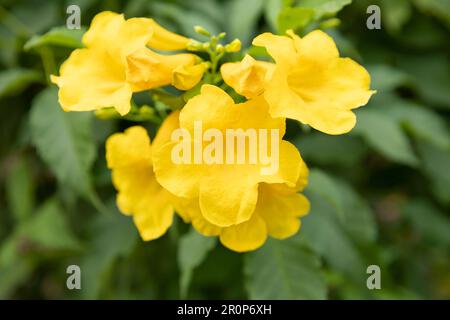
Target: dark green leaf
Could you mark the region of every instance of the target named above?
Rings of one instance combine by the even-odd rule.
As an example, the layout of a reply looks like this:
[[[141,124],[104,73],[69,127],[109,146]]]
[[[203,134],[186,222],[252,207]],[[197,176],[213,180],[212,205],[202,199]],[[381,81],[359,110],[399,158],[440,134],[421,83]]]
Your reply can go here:
[[[61,183],[66,184],[88,198],[92,197],[93,191],[89,175],[89,171],[95,158],[95,145],[91,134],[92,114],[88,113],[64,112],[58,104],[57,91],[54,87],[46,89],[42,92],[34,99],[30,117],[30,124],[32,141],[41,157],[55,174]]]
[[[190,231],[182,236],[179,241],[178,258],[178,264],[180,271],[180,296],[185,299],[194,269],[200,265],[204,260],[209,252],[215,247],[217,240],[213,237],[206,237],[197,233],[193,228]]]
[[[412,149],[407,137],[397,122],[390,117],[379,111],[371,110],[360,110],[357,114],[357,124],[354,129],[354,133],[359,134],[376,150],[388,158],[394,161],[412,166],[416,166],[418,164],[418,160]]]
[[[246,286],[250,299],[325,299],[327,293],[325,281],[320,269],[320,261],[299,236],[295,236],[286,240],[277,240],[269,239],[263,247],[254,252],[249,253],[245,255],[244,266],[244,270],[246,278]]]
[[[0,98],[7,96],[13,95],[17,94],[21,92],[29,85],[36,82],[42,81],[43,79],[40,73],[36,71],[24,69],[17,68],[15,69],[9,69],[5,71],[0,72]]]

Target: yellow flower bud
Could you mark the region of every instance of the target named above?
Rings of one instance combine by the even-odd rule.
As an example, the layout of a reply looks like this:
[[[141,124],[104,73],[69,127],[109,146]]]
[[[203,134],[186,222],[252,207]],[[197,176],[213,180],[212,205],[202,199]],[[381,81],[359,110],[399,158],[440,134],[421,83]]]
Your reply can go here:
[[[241,50],[241,43],[239,39],[235,39],[230,43],[225,46],[225,50],[230,53],[237,52]]]
[[[176,87],[177,89],[186,91],[194,87],[201,79],[206,69],[206,63],[201,63],[196,65],[181,65],[175,69],[172,75],[172,85]]]

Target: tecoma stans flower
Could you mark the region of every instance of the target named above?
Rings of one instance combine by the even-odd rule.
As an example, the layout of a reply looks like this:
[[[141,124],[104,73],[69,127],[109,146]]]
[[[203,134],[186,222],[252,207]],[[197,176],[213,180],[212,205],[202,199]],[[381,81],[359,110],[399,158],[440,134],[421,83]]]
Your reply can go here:
[[[212,129],[216,135],[224,137],[229,129],[239,129],[243,131],[250,129],[271,131],[272,129],[280,133],[275,139],[272,137],[266,141],[268,151],[275,144],[279,147],[278,170],[269,174],[263,174],[261,169],[265,166],[259,161],[255,163],[223,162],[201,163],[197,162],[181,163],[173,161],[173,149],[180,143],[176,141],[170,141],[153,153],[153,164],[157,180],[165,188],[176,196],[190,199],[198,198],[200,210],[204,218],[209,222],[221,227],[226,227],[242,223],[251,219],[258,201],[258,187],[261,183],[280,184],[285,184],[290,187],[294,187],[299,177],[303,162],[297,149],[290,143],[282,139],[285,132],[285,120],[281,118],[275,119],[268,114],[268,107],[263,98],[249,100],[245,103],[235,104],[231,97],[223,90],[213,85],[203,85],[200,94],[190,99],[180,114],[180,128],[195,139],[188,141],[190,148],[195,150],[198,145],[205,150],[216,141],[207,144],[195,138],[196,134],[196,125],[200,121],[205,130]],[[235,157],[237,147],[232,149],[232,157]],[[249,143],[247,143],[245,152],[248,154]],[[264,152],[259,148],[258,153]]]
[[[121,212],[127,215],[132,215],[135,223],[143,240],[151,240],[162,236],[172,224],[174,211],[171,194],[159,185],[153,172],[152,155],[152,149],[158,148],[159,142],[168,140],[170,136],[166,138],[167,129],[163,129],[178,119],[178,113],[174,112],[166,119],[156,137],[152,147],[146,131],[142,126],[135,126],[128,129],[123,133],[117,133],[109,137],[106,143],[106,155],[108,166],[112,171],[113,184],[118,191],[117,204]]]
[[[295,119],[316,129],[329,134],[342,134],[348,132],[355,126],[356,116],[351,110],[366,104],[374,92],[370,90],[370,75],[361,65],[348,58],[340,58],[338,50],[332,38],[322,31],[316,30],[301,38],[288,30],[288,36],[281,36],[265,33],[258,36],[253,40],[253,45],[265,47],[276,63],[271,79],[266,83],[264,97],[269,105],[271,115],[275,117],[282,117]]]
[[[123,16],[112,12],[101,12],[94,18],[89,29],[84,35],[82,40],[86,48],[74,50],[68,59],[62,64],[59,77],[52,76],[52,81],[59,86],[59,102],[65,111],[87,111],[107,107],[114,107],[122,116],[130,111],[131,93],[170,84],[173,70],[182,64],[194,64],[197,59],[195,55],[187,54],[164,55],[152,51],[147,45],[159,50],[185,49],[188,39],[166,30],[151,19],[143,18],[133,18],[125,20]]]
[[[246,55],[242,61],[238,62],[232,62],[223,64],[221,68],[221,73],[224,80],[231,87],[239,94],[248,98],[253,98],[263,93],[265,83],[271,77],[275,64],[263,61],[258,61],[249,55]]]
[[[297,193],[302,190],[306,186],[308,171],[306,165],[302,162],[299,179],[296,187],[291,188],[283,184],[272,184],[260,183],[258,191],[258,200],[254,211],[249,220],[238,224],[227,227],[220,227],[211,223],[205,219],[199,207],[198,199],[182,199],[178,198],[174,203],[176,209],[185,222],[190,222],[197,231],[205,236],[218,236],[222,244],[228,248],[235,251],[240,252],[255,250],[264,244],[268,236],[278,239],[285,239],[297,233],[300,228],[301,224],[300,218],[307,214],[310,206],[308,200],[304,195]]]

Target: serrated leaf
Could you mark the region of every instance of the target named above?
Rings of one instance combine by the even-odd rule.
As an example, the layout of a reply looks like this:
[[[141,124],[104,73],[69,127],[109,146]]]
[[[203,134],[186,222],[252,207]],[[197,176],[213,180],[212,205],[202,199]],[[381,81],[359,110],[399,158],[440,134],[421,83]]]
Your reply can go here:
[[[309,182],[307,188],[307,190],[315,193],[319,195],[329,203],[336,211],[339,217],[343,220],[345,213],[344,204],[339,192],[339,188],[335,181],[322,171],[318,170],[312,169],[309,175]]]
[[[43,91],[33,100],[30,118],[31,139],[39,154],[58,179],[60,183],[66,184],[81,195],[91,199],[93,194],[93,190],[89,174],[89,171],[96,156],[94,140],[91,135],[92,114],[88,113],[64,112],[58,104],[57,92],[56,88],[48,88]]]
[[[431,109],[413,102],[401,99],[392,95],[383,95],[384,99],[377,100],[377,108],[383,108],[383,110],[386,114],[391,116],[400,123],[414,136],[429,142],[442,149],[446,149],[450,148],[450,132],[444,120],[435,112]]]
[[[179,241],[179,246],[177,256],[177,260],[181,275],[180,276],[180,297],[185,299],[194,269],[200,265],[204,260],[209,252],[214,248],[217,242],[217,239],[213,237],[206,237],[197,233],[193,228],[190,231],[182,236]]]
[[[347,233],[359,242],[370,242],[375,239],[376,231],[376,227],[373,215],[369,207],[350,185],[344,181],[332,176],[321,170],[317,169],[310,169],[309,183],[306,192],[313,193],[318,196],[330,206],[334,209],[334,216],[338,218],[337,222],[342,228]]]
[[[69,29],[65,26],[61,26],[59,27],[55,27],[46,33],[42,35],[35,35],[25,43],[24,48],[27,51],[41,47],[50,45],[67,47],[68,48],[79,48],[83,47],[83,43],[81,41],[82,37],[86,30],[86,28],[76,29],[73,30]]]
[[[327,292],[326,285],[320,267],[320,261],[316,255],[312,252],[300,237],[296,236],[285,240],[279,240],[269,239],[264,246],[256,251],[246,254],[244,260],[244,271],[246,279],[246,286],[250,299],[325,299]]]
[[[310,213],[302,219],[303,224],[302,231],[313,248],[318,253],[323,257],[334,271],[338,271],[345,275],[349,278],[358,283],[364,283],[365,272],[366,270],[362,258],[342,225],[341,220],[337,219],[335,209],[324,199],[313,192],[307,192],[308,199],[310,200],[311,206]]]
[[[42,81],[42,76],[39,72],[32,70],[18,68],[14,68],[4,71],[0,72],[0,98],[20,93],[29,85],[33,83]]]
[[[376,150],[387,158],[397,162],[412,166],[417,166],[418,160],[412,149],[409,141],[406,135],[402,130],[398,123],[392,118],[381,112],[373,110],[362,110],[357,113],[357,124],[353,131],[357,134],[359,134]]]

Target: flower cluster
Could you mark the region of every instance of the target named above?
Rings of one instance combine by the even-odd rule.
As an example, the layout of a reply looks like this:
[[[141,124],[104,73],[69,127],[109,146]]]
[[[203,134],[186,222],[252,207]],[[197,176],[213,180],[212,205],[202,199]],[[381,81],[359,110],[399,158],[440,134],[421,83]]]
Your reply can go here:
[[[210,41],[205,44],[167,31],[150,18],[136,18],[125,20],[123,16],[107,11],[96,16],[83,38],[86,48],[75,50],[61,68],[60,76],[51,78],[59,87],[59,101],[65,111],[96,110],[113,106],[121,116],[130,112],[132,93],[171,85],[182,91],[189,91],[183,95],[187,103],[180,109],[173,111],[165,118],[152,143],[143,126],[133,126],[108,138],[106,145],[107,164],[112,171],[113,183],[118,192],[117,205],[124,214],[131,215],[143,239],[151,240],[162,236],[171,226],[175,212],[204,236],[218,236],[223,245],[237,252],[254,250],[263,245],[268,236],[283,239],[293,235],[300,229],[300,218],[309,212],[309,202],[301,192],[308,182],[308,170],[296,147],[284,139],[286,118],[297,120],[327,134],[343,134],[355,127],[356,117],[351,110],[366,104],[373,93],[370,89],[370,76],[364,68],[352,60],[340,57],[333,39],[321,31],[314,31],[301,38],[290,30],[287,35],[262,34],[253,39],[253,45],[265,47],[273,62],[259,61],[247,54],[241,61],[224,63],[219,67],[219,60],[225,53],[240,51],[240,42],[236,40],[224,46],[218,43],[224,35],[212,36],[204,29],[198,27],[198,32],[209,37]],[[265,132],[275,129],[278,134],[266,138],[264,149],[260,144],[254,148],[248,143],[232,145],[231,149],[216,141],[218,137],[227,136],[230,129],[239,130],[244,133],[240,142],[247,141],[246,130],[255,129]],[[178,141],[174,141],[174,132],[180,131],[194,138],[184,142],[188,154],[197,147],[213,156],[208,162],[199,161],[177,162],[173,158]],[[253,151],[274,156],[276,149],[277,170],[265,173],[263,161],[220,161],[219,156],[225,154],[233,160],[241,150],[247,156]],[[199,121],[210,134],[200,139],[196,135],[196,125]],[[190,53],[172,53],[176,50],[190,50]],[[210,61],[203,61],[206,52]]]

